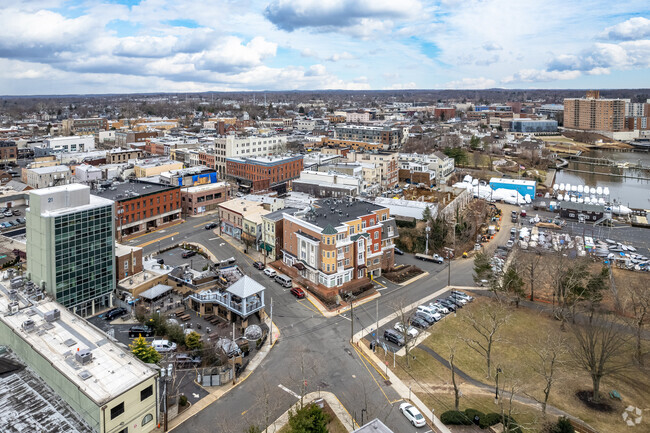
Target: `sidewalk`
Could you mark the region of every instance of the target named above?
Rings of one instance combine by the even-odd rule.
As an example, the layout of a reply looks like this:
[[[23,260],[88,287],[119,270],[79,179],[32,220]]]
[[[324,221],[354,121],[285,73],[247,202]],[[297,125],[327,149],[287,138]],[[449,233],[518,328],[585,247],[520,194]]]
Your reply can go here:
[[[267,318],[267,325],[272,326],[273,338],[272,346],[266,343],[264,345],[249,363],[235,384],[231,384],[218,387],[203,388],[211,394],[201,399],[168,423],[168,431],[171,431],[181,425],[185,421],[198,413],[220,398],[248,378],[253,371],[257,368],[272,349],[280,336],[279,328]],[[152,430],[156,432],[164,432],[162,427]]]
[[[370,331],[363,330],[355,334],[352,339],[352,344],[362,351],[365,357],[371,360],[375,365],[375,369],[390,380],[391,385],[401,398],[407,401],[411,395],[411,401],[420,411],[423,415],[431,420],[440,433],[452,433],[433,413],[433,410],[426,407],[423,402],[419,399],[415,393],[409,392],[409,388],[388,368],[385,373],[380,370],[378,366],[382,366],[385,364],[364,344],[359,344],[359,341],[367,334],[373,332],[374,328],[370,328]],[[405,310],[410,310],[439,296],[443,293],[454,288],[462,288],[457,286],[447,286],[430,295],[415,302],[405,307]],[[392,314],[381,319],[378,324],[379,327],[395,319],[399,316],[399,311]],[[396,354],[403,357],[405,354],[405,349],[401,348]],[[461,287],[464,289],[481,290],[484,288],[470,287]],[[424,338],[423,334],[427,332],[422,332],[422,340]]]

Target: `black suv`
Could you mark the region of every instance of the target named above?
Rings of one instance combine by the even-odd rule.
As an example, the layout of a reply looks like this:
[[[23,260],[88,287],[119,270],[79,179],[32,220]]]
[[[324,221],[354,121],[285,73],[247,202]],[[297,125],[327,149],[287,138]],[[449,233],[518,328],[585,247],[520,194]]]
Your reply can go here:
[[[106,313],[104,317],[105,320],[114,320],[114,319],[123,315],[127,313],[127,309],[120,307],[111,310]]]
[[[254,267],[259,270],[263,270],[265,267],[265,266],[262,262],[258,261],[257,261],[253,263],[253,265]]]
[[[154,333],[153,329],[147,326],[143,325],[136,325],[129,328],[129,338],[133,338],[138,337],[141,335],[145,337],[150,337],[154,335]]]
[[[182,258],[188,258],[193,256],[196,255],[196,251],[192,250],[185,250],[182,254]]]
[[[384,332],[384,338],[385,340],[393,343],[399,346],[404,346],[405,342],[405,341],[402,335],[398,332],[392,329],[386,329]]]

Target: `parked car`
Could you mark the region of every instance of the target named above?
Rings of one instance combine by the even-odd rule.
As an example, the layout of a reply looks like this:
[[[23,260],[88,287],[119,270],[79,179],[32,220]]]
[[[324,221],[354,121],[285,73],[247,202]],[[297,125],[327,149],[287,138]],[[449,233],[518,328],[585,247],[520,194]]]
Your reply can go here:
[[[437,308],[438,312],[442,314],[449,314],[450,311],[443,305],[437,301],[435,301],[429,304],[429,305],[433,307]]]
[[[159,258],[155,261],[157,261],[157,263],[161,265],[164,264],[164,259],[160,258]]]
[[[176,364],[177,368],[191,368],[200,366],[202,361],[200,356],[192,356],[188,354],[184,353],[177,353],[172,359]]]
[[[506,242],[505,247],[508,249],[512,249],[514,245],[514,240],[511,239]]]
[[[415,316],[412,317],[410,321],[410,325],[422,329],[427,329],[430,325],[427,321],[422,318],[415,315]]]
[[[176,343],[171,342],[167,340],[153,340],[152,343],[152,347],[158,352],[162,353],[175,351],[177,347]]]
[[[5,217],[9,217],[13,216],[13,213],[10,211],[5,211],[4,214]]]
[[[419,331],[413,327],[409,326],[406,332],[409,338],[415,338],[419,335]],[[403,337],[404,333],[404,325],[400,322],[399,321],[395,323],[394,328],[396,330],[402,334]]]
[[[436,321],[434,317],[426,313],[421,311],[418,311],[415,313],[415,317],[419,317],[421,319],[425,321],[429,324],[429,326],[434,324]]]
[[[105,314],[104,317],[105,320],[114,320],[114,319],[123,315],[127,313],[127,309],[120,307],[112,309]]]
[[[16,216],[21,215],[21,211],[17,209],[15,209],[11,212],[14,213],[12,214]]]
[[[277,275],[276,271],[270,268],[267,268],[263,271],[265,275],[272,278],[276,276]]]
[[[442,317],[440,313],[437,312],[437,310],[427,305],[422,305],[417,307],[417,311],[419,311],[423,312],[432,316],[435,321],[439,321]]]
[[[462,298],[465,299],[470,302],[474,300],[474,297],[463,292],[456,290],[452,290],[451,292],[452,296],[457,296]]]
[[[262,262],[258,261],[257,261],[253,263],[253,265],[256,269],[260,270],[264,270],[265,266]]]
[[[218,224],[214,222],[211,222],[207,224],[206,223],[205,228],[206,230],[210,230],[215,228],[218,227]]]
[[[305,294],[304,290],[298,287],[293,287],[290,291],[290,293],[294,295],[296,298],[300,299],[305,298],[306,294]]]
[[[197,254],[196,251],[192,250],[184,250],[182,254],[182,258],[188,258],[193,256]]]
[[[394,249],[395,254],[402,255],[404,255],[404,252],[398,248],[396,246]]]
[[[426,425],[425,419],[418,409],[409,403],[405,402],[400,405],[399,408],[400,411],[414,427],[422,427]]]
[[[442,264],[444,262],[444,258],[438,255],[439,254],[434,254],[433,257],[433,261],[436,263]]]
[[[384,338],[385,340],[393,343],[399,346],[404,346],[405,342],[405,341],[402,335],[396,331],[392,329],[386,329],[384,332]]]
[[[24,224],[26,223],[26,219],[21,217],[22,218],[19,218],[16,220],[20,222],[20,224]]]
[[[450,302],[446,299],[443,299],[436,301],[448,309],[449,311],[454,312],[456,311],[458,307],[454,303]]]
[[[461,308],[465,305],[466,301],[465,301],[460,298],[455,298],[452,296],[450,296],[446,298],[447,302],[456,305],[457,308]]]
[[[135,338],[141,336],[139,335],[146,337],[150,337],[154,335],[154,330],[151,328],[147,326],[143,325],[136,325],[129,328],[129,338]]]

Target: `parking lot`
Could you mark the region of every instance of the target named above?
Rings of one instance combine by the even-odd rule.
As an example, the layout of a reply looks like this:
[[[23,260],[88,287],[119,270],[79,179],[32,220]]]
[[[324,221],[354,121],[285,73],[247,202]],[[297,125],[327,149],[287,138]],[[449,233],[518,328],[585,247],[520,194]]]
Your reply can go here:
[[[207,265],[212,264],[210,260],[197,253],[190,257],[183,258],[183,253],[190,250],[185,250],[179,247],[178,247],[154,256],[157,260],[159,258],[163,259],[165,264],[170,266],[175,267],[187,264],[193,269],[199,271],[203,270]]]
[[[388,352],[398,352],[403,346],[395,343],[384,338],[385,331],[388,329],[395,330],[395,325],[401,322],[401,313],[397,318],[379,327],[378,339],[380,346],[383,344]],[[417,332],[418,336],[422,334],[422,332],[430,332],[434,330],[439,320],[449,320],[449,316],[454,317],[455,315],[454,311],[448,310],[449,312],[445,314],[438,311],[440,314],[440,319],[432,324],[426,324],[425,321],[421,323],[426,327],[413,326]],[[445,301],[449,298],[453,296],[450,290],[439,296],[434,299],[419,305],[424,305],[428,306],[437,301],[441,300]],[[410,311],[405,311],[403,316],[408,322],[415,316],[421,316],[416,312],[418,307],[417,306]],[[374,332],[366,337],[370,340],[373,339]],[[463,292],[469,295],[472,294],[468,292]],[[401,330],[396,332],[402,334]],[[462,311],[462,306],[458,309]],[[416,338],[415,336],[411,338]]]
[[[0,229],[4,232],[11,232],[17,229],[25,229],[25,212],[26,206],[18,206],[7,208],[4,204],[0,204]]]

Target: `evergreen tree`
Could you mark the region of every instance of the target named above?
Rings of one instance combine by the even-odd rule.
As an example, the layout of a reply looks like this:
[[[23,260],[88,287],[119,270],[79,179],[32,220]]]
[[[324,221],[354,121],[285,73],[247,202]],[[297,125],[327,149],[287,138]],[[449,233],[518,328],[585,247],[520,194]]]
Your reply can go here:
[[[480,251],[475,255],[474,262],[474,277],[473,275],[474,282],[478,283],[482,280],[491,280],[493,272],[490,264],[490,260],[489,255],[482,251]]]
[[[160,361],[161,356],[147,341],[143,336],[138,336],[129,346],[132,352],[137,358],[146,363],[150,363],[154,364]]]
[[[193,331],[185,336],[185,344],[189,350],[199,350],[203,347],[202,346],[201,336],[197,333]]]
[[[301,408],[295,412],[291,411],[289,413],[289,433],[328,433],[327,426],[327,417],[320,407],[313,404]]]

